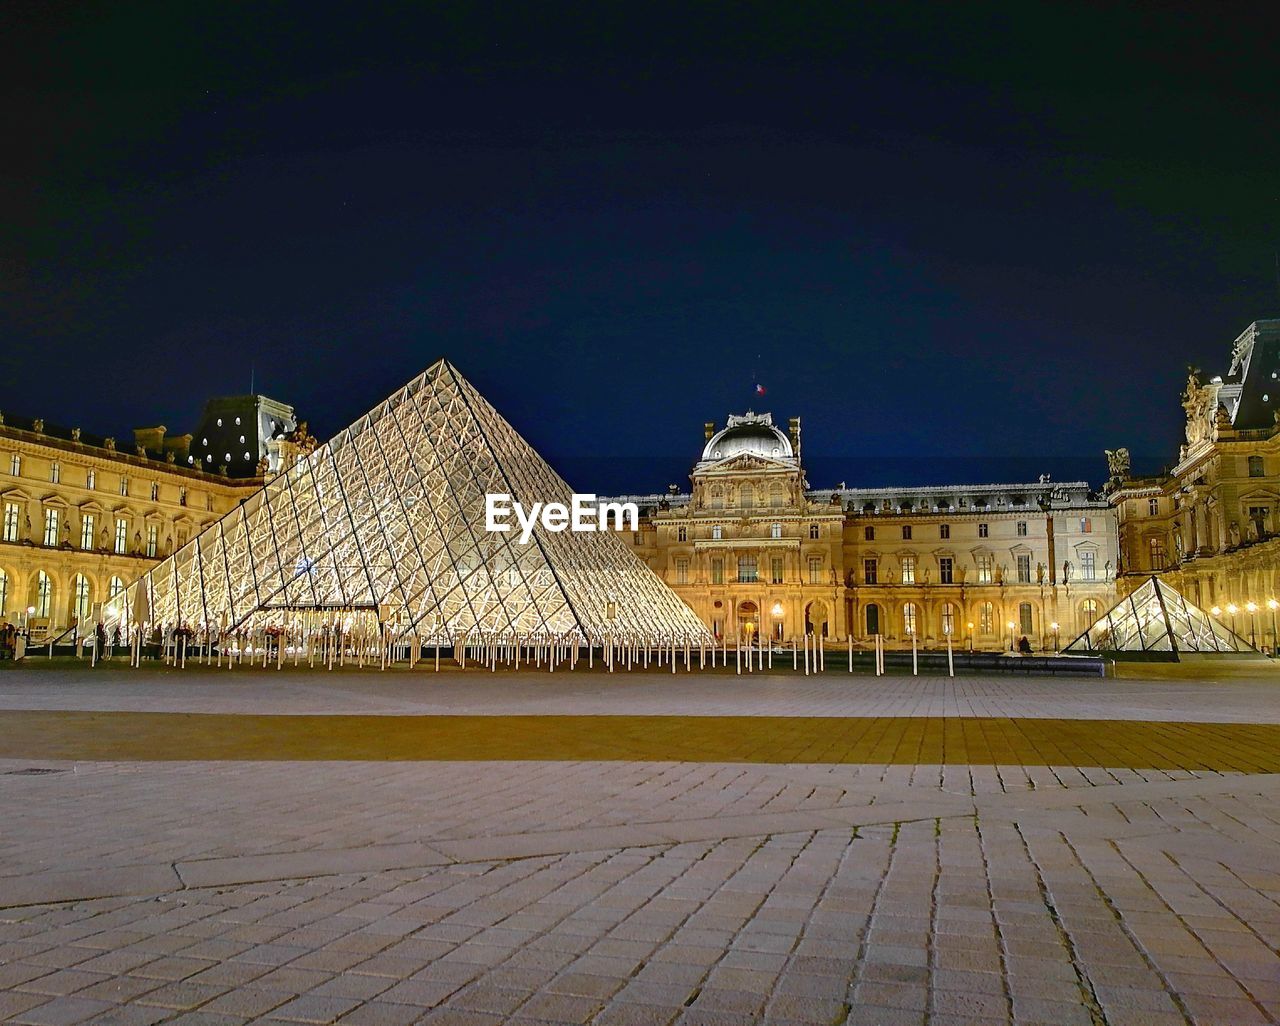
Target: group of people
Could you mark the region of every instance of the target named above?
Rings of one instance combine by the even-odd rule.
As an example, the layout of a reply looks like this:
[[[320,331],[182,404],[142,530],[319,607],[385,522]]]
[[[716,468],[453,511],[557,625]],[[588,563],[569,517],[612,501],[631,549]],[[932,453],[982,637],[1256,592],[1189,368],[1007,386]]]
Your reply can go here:
[[[0,625],[0,659],[14,659],[16,651],[19,634],[17,626],[4,620]]]

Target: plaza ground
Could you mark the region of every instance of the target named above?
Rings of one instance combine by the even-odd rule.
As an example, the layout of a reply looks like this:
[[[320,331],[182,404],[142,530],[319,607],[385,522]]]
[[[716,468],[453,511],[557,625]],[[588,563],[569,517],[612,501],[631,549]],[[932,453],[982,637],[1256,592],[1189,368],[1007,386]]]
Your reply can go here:
[[[1266,663],[1241,673],[1201,668],[1156,680],[641,674],[214,672],[6,669],[0,681],[0,1022],[59,1023],[634,1024],[846,1023],[897,1026],[1253,1024],[1280,1018],[1280,680]]]

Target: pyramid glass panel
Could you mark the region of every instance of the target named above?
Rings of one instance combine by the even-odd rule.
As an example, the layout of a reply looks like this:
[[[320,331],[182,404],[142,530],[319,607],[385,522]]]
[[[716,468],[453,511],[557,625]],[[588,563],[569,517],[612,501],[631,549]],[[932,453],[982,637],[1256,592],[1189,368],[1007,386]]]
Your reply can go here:
[[[572,490],[458,372],[443,359],[322,447],[300,459],[261,490],[134,583],[103,610],[108,625],[129,625],[136,609],[148,607],[152,626],[249,631],[287,624],[295,612],[390,609],[401,630],[413,634],[488,632],[567,635],[581,639],[633,633],[649,637],[710,637],[702,622],[612,531],[548,532],[538,523],[528,544],[520,545],[518,531],[490,532],[485,529],[486,493],[506,493],[528,510],[535,502],[572,504]],[[137,605],[138,589],[146,589],[147,607]]]

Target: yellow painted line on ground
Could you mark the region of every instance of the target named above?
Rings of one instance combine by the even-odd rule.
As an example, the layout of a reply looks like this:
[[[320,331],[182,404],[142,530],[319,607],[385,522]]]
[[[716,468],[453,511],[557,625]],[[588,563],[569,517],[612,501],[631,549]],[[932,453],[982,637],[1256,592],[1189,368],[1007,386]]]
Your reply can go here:
[[[26,711],[0,712],[0,758],[105,761],[234,761],[279,760],[320,761],[645,761],[861,764],[1030,765],[1280,773],[1280,724],[1241,724],[980,717],[866,717],[600,716],[526,715],[470,716],[270,715]]]

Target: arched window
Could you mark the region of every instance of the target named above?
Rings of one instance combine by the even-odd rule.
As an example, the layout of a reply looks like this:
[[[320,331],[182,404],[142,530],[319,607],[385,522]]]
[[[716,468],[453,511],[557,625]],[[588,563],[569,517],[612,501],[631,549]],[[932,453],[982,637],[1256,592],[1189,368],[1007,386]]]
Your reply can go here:
[[[917,622],[917,607],[915,603],[908,602],[903,607],[903,616],[904,634],[910,636],[916,634]]]
[[[880,633],[880,610],[878,605],[874,604],[869,604],[865,610],[866,636],[873,636]]]
[[[994,633],[994,610],[992,602],[984,602],[979,604],[979,633],[985,635],[990,635]]]
[[[1081,619],[1083,628],[1087,630],[1093,626],[1099,617],[1101,612],[1098,601],[1094,599],[1086,599],[1081,606]]]
[[[9,578],[7,573],[0,567],[0,617],[6,613],[9,587]]]
[[[744,484],[740,487],[739,496],[740,506],[743,508],[751,508],[754,504],[754,487],[750,484]]]
[[[1034,632],[1033,611],[1032,603],[1024,602],[1019,604],[1019,626],[1020,632],[1024,635],[1029,636]]]
[[[36,585],[35,616],[42,618],[49,617],[51,608],[52,588],[51,578],[42,570],[37,573]]]
[[[953,636],[955,632],[956,608],[951,602],[943,603],[941,615],[941,627],[943,636]]]
[[[89,619],[91,594],[90,585],[86,577],[78,574],[72,581],[72,614],[79,624]]]
[[[712,540],[722,540],[722,526],[718,524],[712,526]]]
[[[785,503],[785,493],[783,485],[779,482],[774,482],[770,488],[770,505],[774,507],[782,507]]]
[[[108,599],[114,598],[125,590],[125,584],[121,578],[114,576],[110,578],[108,589]]]

